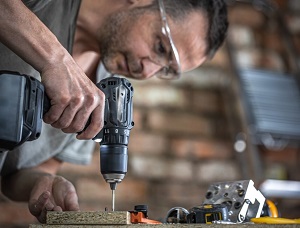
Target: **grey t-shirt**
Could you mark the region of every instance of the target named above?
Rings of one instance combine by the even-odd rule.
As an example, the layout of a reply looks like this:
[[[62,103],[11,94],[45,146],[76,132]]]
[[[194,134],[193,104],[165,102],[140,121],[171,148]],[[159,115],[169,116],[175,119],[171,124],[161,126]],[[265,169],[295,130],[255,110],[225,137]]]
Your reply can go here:
[[[91,155],[94,148],[95,144],[92,140],[78,140],[75,138],[75,134],[64,134],[61,130],[53,128],[49,125],[43,123],[42,133],[39,139],[24,144],[12,151],[0,153],[0,165],[1,175],[5,175],[22,168],[27,168],[35,166],[47,160],[52,157],[54,157],[63,161],[81,164],[88,164],[91,159]],[[71,53],[72,51],[77,16],[80,6],[81,0],[45,0],[41,1],[37,0],[24,0],[23,3],[33,12],[37,15],[40,19],[56,36],[62,45]],[[34,68],[29,65],[4,45],[0,41],[0,70],[9,70],[33,76],[40,80],[40,74]],[[1,163],[4,163],[2,169],[1,168]]]

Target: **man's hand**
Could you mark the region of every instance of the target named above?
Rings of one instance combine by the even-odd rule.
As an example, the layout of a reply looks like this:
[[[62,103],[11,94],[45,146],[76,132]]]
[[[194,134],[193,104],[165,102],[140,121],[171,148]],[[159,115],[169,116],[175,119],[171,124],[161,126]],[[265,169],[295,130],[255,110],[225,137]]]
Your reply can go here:
[[[46,215],[47,211],[78,211],[79,209],[78,199],[76,191],[72,183],[68,181],[64,178],[60,176],[48,175],[50,176],[43,176],[38,179],[35,184],[31,192],[29,203],[29,209],[32,215],[33,215],[37,218],[39,222],[44,223],[46,222]]]
[[[32,168],[22,169],[14,173],[2,176],[1,183],[2,192],[10,199],[16,201],[27,201],[31,213],[41,222],[46,222],[46,212],[51,210],[54,211],[79,211],[78,198],[75,188],[71,182],[60,176],[55,175],[63,162],[54,158],[52,158],[37,166]]]
[[[40,73],[48,96],[52,105],[49,111],[45,116],[44,121],[56,128],[58,128],[67,133],[74,133],[82,131],[91,115],[91,121],[88,128],[77,137],[79,139],[91,139],[100,131],[103,126],[104,104],[104,95],[85,74],[81,68],[77,65],[72,57],[61,44],[53,33],[41,22],[37,16],[26,7],[22,1],[16,0],[4,0],[0,2],[1,13],[0,14],[0,42],[8,47]]]
[[[51,104],[51,108],[44,116],[44,121],[56,128],[62,129],[63,132],[68,133],[75,133],[83,130],[90,116],[92,120],[86,130],[76,137],[79,139],[91,139],[100,131],[103,126],[104,107],[105,103],[104,101],[105,97],[104,93],[86,76],[80,67],[79,67],[68,53],[64,53],[65,56],[64,61],[58,61],[61,63],[47,65],[46,67],[41,70],[42,82],[44,84],[46,92],[50,99]]]

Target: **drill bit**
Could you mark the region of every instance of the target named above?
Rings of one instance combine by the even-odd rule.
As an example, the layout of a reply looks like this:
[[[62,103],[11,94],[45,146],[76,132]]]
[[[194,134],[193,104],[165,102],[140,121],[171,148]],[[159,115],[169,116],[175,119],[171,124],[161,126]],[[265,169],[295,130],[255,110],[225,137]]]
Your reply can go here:
[[[112,191],[112,211],[116,210],[115,209],[115,192],[117,183],[115,182],[111,183],[110,182],[110,187]]]
[[[112,211],[116,210],[115,209],[115,190],[112,190]]]

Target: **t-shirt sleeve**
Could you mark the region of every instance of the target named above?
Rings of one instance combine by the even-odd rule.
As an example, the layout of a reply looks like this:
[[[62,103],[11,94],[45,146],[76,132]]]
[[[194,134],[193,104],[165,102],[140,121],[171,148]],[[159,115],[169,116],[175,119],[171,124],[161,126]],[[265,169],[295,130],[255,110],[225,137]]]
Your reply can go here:
[[[36,140],[32,141],[28,141],[19,147],[13,150],[8,152],[0,175],[6,175],[8,174],[24,168],[30,168],[38,165],[48,160],[53,157],[65,162],[73,163],[78,164],[89,164],[91,160],[92,154],[94,150],[95,142],[91,140],[77,140],[75,134],[65,134],[59,129],[54,128],[47,124],[43,123],[42,133],[40,137]]]

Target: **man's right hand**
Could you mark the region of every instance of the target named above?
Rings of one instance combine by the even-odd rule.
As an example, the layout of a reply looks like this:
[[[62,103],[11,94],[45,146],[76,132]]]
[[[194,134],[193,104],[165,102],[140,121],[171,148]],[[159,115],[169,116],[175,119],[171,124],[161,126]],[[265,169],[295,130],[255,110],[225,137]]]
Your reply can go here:
[[[70,133],[75,133],[83,130],[88,119],[91,115],[91,122],[85,131],[76,137],[79,139],[91,139],[100,131],[103,125],[104,105],[104,95],[84,73],[82,69],[77,65],[72,57],[67,51],[59,42],[54,34],[19,0],[2,0],[0,3],[1,14],[0,12],[0,41],[33,67],[40,72],[46,92],[50,99],[51,105],[49,112],[45,114],[44,121],[56,128],[62,129],[63,132]]]
[[[43,86],[45,86],[45,90],[50,99],[51,107],[49,111],[44,116],[44,121],[56,128],[62,129],[63,132],[68,133],[75,133],[83,130],[90,116],[91,116],[91,122],[84,132],[77,136],[78,139],[91,139],[100,131],[103,126],[104,107],[105,101],[105,96],[103,92],[86,76],[82,70],[68,53],[64,53],[67,57],[64,61],[59,63],[54,66],[50,65],[43,69],[41,73]]]

